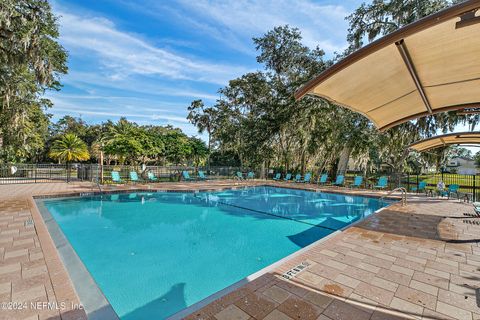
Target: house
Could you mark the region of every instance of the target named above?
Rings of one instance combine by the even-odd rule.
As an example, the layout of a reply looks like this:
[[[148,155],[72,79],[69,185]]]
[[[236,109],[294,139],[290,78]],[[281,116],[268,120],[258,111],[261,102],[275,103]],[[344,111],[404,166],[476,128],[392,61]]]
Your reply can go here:
[[[471,175],[479,174],[480,172],[480,171],[475,164],[475,161],[471,159],[463,157],[456,157],[449,160],[446,165],[446,172],[462,174]]]

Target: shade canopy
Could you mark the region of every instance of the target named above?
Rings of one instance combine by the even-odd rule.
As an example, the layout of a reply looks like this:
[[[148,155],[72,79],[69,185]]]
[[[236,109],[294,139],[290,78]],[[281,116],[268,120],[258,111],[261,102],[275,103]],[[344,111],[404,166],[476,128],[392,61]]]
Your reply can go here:
[[[464,132],[460,133],[454,133],[437,136],[430,138],[418,141],[410,145],[409,148],[420,152],[429,150],[444,146],[455,145],[476,145],[480,146],[480,132]]]
[[[343,106],[368,117],[378,129],[384,130],[404,122],[427,115],[451,110],[480,108],[480,9],[480,0],[470,0],[451,7],[406,26],[358,50],[322,73],[297,91],[295,95],[298,100],[306,94],[322,97],[338,105]]]

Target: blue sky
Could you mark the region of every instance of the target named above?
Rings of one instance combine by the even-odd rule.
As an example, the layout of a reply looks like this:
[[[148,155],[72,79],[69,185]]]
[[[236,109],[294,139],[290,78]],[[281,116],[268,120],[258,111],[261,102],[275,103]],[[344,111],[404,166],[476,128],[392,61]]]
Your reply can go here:
[[[98,123],[108,119],[117,120],[121,115],[140,124],[172,125],[181,128],[189,135],[197,134],[196,129],[185,120],[187,107],[193,99],[202,99],[208,104],[214,103],[219,88],[225,86],[229,80],[262,67],[255,61],[256,53],[251,38],[260,36],[275,26],[287,24],[300,28],[304,37],[304,43],[311,47],[318,45],[324,49],[329,56],[345,47],[347,24],[344,18],[362,2],[355,0],[344,1],[280,0],[263,1],[237,0],[210,1],[206,0],[189,1],[185,0],[166,1],[146,0],[94,0],[72,1],[57,0],[53,2],[53,10],[60,18],[60,41],[69,53],[69,74],[62,77],[63,87],[61,91],[48,93],[55,106],[49,111],[57,119],[65,114],[80,116],[89,123]]]

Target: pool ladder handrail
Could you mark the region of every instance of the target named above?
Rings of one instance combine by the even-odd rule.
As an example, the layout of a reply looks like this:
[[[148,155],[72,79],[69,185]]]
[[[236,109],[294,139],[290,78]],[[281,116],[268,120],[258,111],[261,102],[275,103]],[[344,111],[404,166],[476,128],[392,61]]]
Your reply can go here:
[[[402,187],[397,187],[389,192],[385,195],[380,198],[379,201],[384,201],[382,200],[395,192],[399,191],[401,192],[402,200],[402,206],[405,206],[407,203],[407,192],[406,188]]]

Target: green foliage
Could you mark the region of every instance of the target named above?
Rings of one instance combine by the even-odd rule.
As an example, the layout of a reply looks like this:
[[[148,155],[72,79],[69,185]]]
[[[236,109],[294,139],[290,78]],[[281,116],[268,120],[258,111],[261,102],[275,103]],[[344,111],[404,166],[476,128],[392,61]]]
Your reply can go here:
[[[75,135],[71,133],[67,133],[62,136],[58,139],[54,141],[50,150],[49,155],[52,159],[58,160],[62,162],[68,163],[76,161],[87,161],[90,157],[86,144],[79,138]]]
[[[386,170],[397,172],[407,169],[417,171],[432,164],[440,165],[445,159],[445,155],[410,154],[406,149],[409,144],[421,138],[431,136],[440,131],[451,131],[459,123],[468,124],[472,129],[478,122],[478,116],[458,116],[452,111],[402,124],[383,133],[378,132],[365,117],[319,98],[307,97],[295,102],[294,92],[304,83],[333,64],[336,60],[326,60],[320,48],[311,49],[302,44],[300,31],[287,25],[278,27],[253,40],[258,52],[257,61],[264,66],[264,71],[249,73],[230,81],[228,86],[220,89],[221,97],[214,106],[206,108],[202,101],[197,100],[191,103],[189,119],[202,131],[208,127],[208,132],[211,136],[215,160],[237,158],[242,166],[258,166],[263,163],[271,167],[282,167],[289,171],[294,170],[341,171],[346,169],[349,159],[353,158],[357,167],[367,171]],[[370,4],[363,4],[347,19],[350,24],[348,37],[349,47],[338,59],[361,47],[365,41],[371,41],[403,26],[450,5],[453,1],[441,0],[417,1],[375,0]]]
[[[46,89],[60,89],[59,76],[67,72],[66,62],[67,56],[66,51],[57,43],[58,33],[56,18],[52,13],[49,3],[44,0],[1,0],[0,5],[0,144],[1,150],[0,161],[23,161],[30,158],[35,158],[44,146],[44,142],[47,132],[48,116],[42,112],[52,105],[48,99],[40,98]]]

